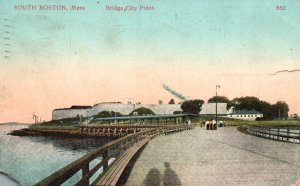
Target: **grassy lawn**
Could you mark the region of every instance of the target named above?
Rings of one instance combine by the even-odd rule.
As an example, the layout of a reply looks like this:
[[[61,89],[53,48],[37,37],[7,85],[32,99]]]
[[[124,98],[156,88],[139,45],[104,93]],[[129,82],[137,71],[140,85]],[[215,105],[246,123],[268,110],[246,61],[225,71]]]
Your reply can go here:
[[[283,127],[300,127],[300,120],[280,120],[262,121],[248,121],[235,119],[223,117],[218,117],[218,120],[221,120],[226,122],[227,126],[236,126],[249,125],[264,126]],[[195,122],[199,123],[203,120],[209,120],[213,119],[213,117],[207,116],[204,117],[202,116],[194,119]]]
[[[279,127],[300,127],[300,121],[298,120],[273,120],[271,121],[233,121],[229,122],[229,125],[232,126],[251,125],[262,126]]]
[[[29,128],[29,129],[42,130],[75,130],[79,129],[80,125],[79,124],[79,119],[77,118],[71,118],[69,119],[56,120],[40,123],[31,125]]]
[[[227,126],[237,126],[250,125],[263,126],[284,127],[300,127],[300,120],[283,120],[261,121],[247,121],[229,118],[223,117],[218,117],[218,119],[226,122]],[[76,130],[80,128],[79,122],[79,118],[68,118],[70,119],[65,119],[50,121],[32,125],[28,128],[30,129],[39,130]],[[206,117],[201,116],[201,117],[192,118],[193,122],[200,124],[203,120],[210,120],[214,117],[210,116],[204,116]],[[108,124],[107,120],[106,122],[96,122],[93,124]],[[124,123],[129,124],[129,121]],[[114,122],[110,123],[114,125]],[[135,124],[134,122],[131,124]],[[123,121],[122,123],[119,124],[123,124]]]

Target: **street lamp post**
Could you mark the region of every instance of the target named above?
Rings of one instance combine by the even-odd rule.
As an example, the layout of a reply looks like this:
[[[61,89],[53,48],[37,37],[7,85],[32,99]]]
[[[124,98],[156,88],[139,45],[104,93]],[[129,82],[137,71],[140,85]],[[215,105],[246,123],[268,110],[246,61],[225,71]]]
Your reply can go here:
[[[217,96],[218,96],[217,92],[217,88],[221,88],[220,85],[216,85],[216,128],[215,128],[217,131],[218,123],[217,124],[218,120],[217,109]]]

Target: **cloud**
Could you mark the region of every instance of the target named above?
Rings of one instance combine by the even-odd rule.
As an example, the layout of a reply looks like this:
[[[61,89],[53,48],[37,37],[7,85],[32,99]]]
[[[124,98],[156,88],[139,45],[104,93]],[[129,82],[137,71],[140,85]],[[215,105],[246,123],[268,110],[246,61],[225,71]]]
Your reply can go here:
[[[290,70],[284,70],[276,71],[275,73],[269,74],[272,75],[276,75],[280,73],[289,73],[296,72],[300,72],[300,69],[294,69]]]

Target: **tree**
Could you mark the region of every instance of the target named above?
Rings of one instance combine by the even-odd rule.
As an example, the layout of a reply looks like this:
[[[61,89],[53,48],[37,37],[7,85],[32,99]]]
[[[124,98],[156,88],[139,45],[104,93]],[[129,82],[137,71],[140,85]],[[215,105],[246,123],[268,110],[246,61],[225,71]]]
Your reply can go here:
[[[181,105],[181,109],[182,109],[184,113],[199,114],[200,110],[201,112],[201,107],[203,103],[204,105],[204,101],[199,99],[194,99],[196,100],[190,100],[184,101]]]
[[[263,116],[262,120],[273,120],[275,117],[273,109],[273,106],[269,103],[265,101],[261,101],[260,103],[260,107],[257,111],[261,112],[262,114],[263,112]]]
[[[174,111],[173,114],[182,114],[184,112],[182,111]]]
[[[118,112],[104,110],[104,111],[99,112],[98,114],[93,117],[98,118],[114,117],[118,117],[122,116],[122,114]]]
[[[100,112],[95,116],[98,117],[103,118],[107,117],[111,117],[111,113],[108,111],[105,110]]]
[[[279,117],[279,111],[281,116],[282,117],[287,118],[288,116],[289,107],[288,106],[285,102],[281,101],[279,101],[275,104],[273,104],[273,105],[265,101],[259,100],[259,98],[255,97],[251,97],[247,96],[249,97],[244,97],[236,98],[231,101],[236,110],[255,110],[263,114],[263,118],[260,119],[265,120],[271,120]]]
[[[135,111],[137,114],[138,115],[150,115],[148,114],[153,115],[155,115],[155,113],[150,109],[144,107],[140,107],[140,108],[134,110],[128,115],[132,116]]]
[[[257,111],[260,111],[261,109],[261,104],[262,102],[256,97],[252,97],[246,96],[248,97],[242,97],[233,99],[232,102],[232,103],[236,110],[253,110],[253,109]]]
[[[215,96],[213,97],[209,99],[208,98],[208,103],[217,103],[215,102],[220,103],[227,103],[227,109],[231,108],[233,105],[232,103],[227,97],[223,96]]]
[[[282,119],[280,118],[285,118],[285,120],[288,116],[289,109],[288,104],[283,101],[277,101],[273,106],[273,111],[275,116],[277,116],[277,118]]]
[[[167,103],[170,104],[175,104],[175,102],[173,98]]]
[[[110,111],[112,112],[110,112],[112,118],[113,117],[120,117],[124,115],[119,112]]]

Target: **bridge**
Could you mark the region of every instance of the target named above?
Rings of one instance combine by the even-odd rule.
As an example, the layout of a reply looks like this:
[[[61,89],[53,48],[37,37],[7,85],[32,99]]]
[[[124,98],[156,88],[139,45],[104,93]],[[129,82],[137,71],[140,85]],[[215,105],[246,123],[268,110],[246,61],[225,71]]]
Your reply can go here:
[[[186,125],[162,125],[164,126],[142,127],[137,130],[137,126],[132,126],[131,132],[125,135],[120,135],[118,139],[104,146],[99,148],[51,175],[40,182],[36,185],[59,185],[65,183],[72,185],[186,185],[291,185],[300,177],[300,145],[293,143],[286,143],[258,137],[239,132],[236,128],[232,127],[220,128],[217,130],[205,130],[204,128],[196,127],[192,131],[190,126]],[[108,135],[106,126],[97,127],[91,126],[80,130],[87,135]],[[115,130],[117,134],[122,134],[122,127],[111,126],[111,130]],[[171,135],[161,135],[161,134],[175,133]]]
[[[275,141],[245,134],[238,131],[234,127],[220,128],[217,130],[207,130],[197,127],[195,129],[153,139],[144,150],[134,165],[129,175],[126,185],[191,185],[291,185],[300,177],[300,144],[288,143]]]

